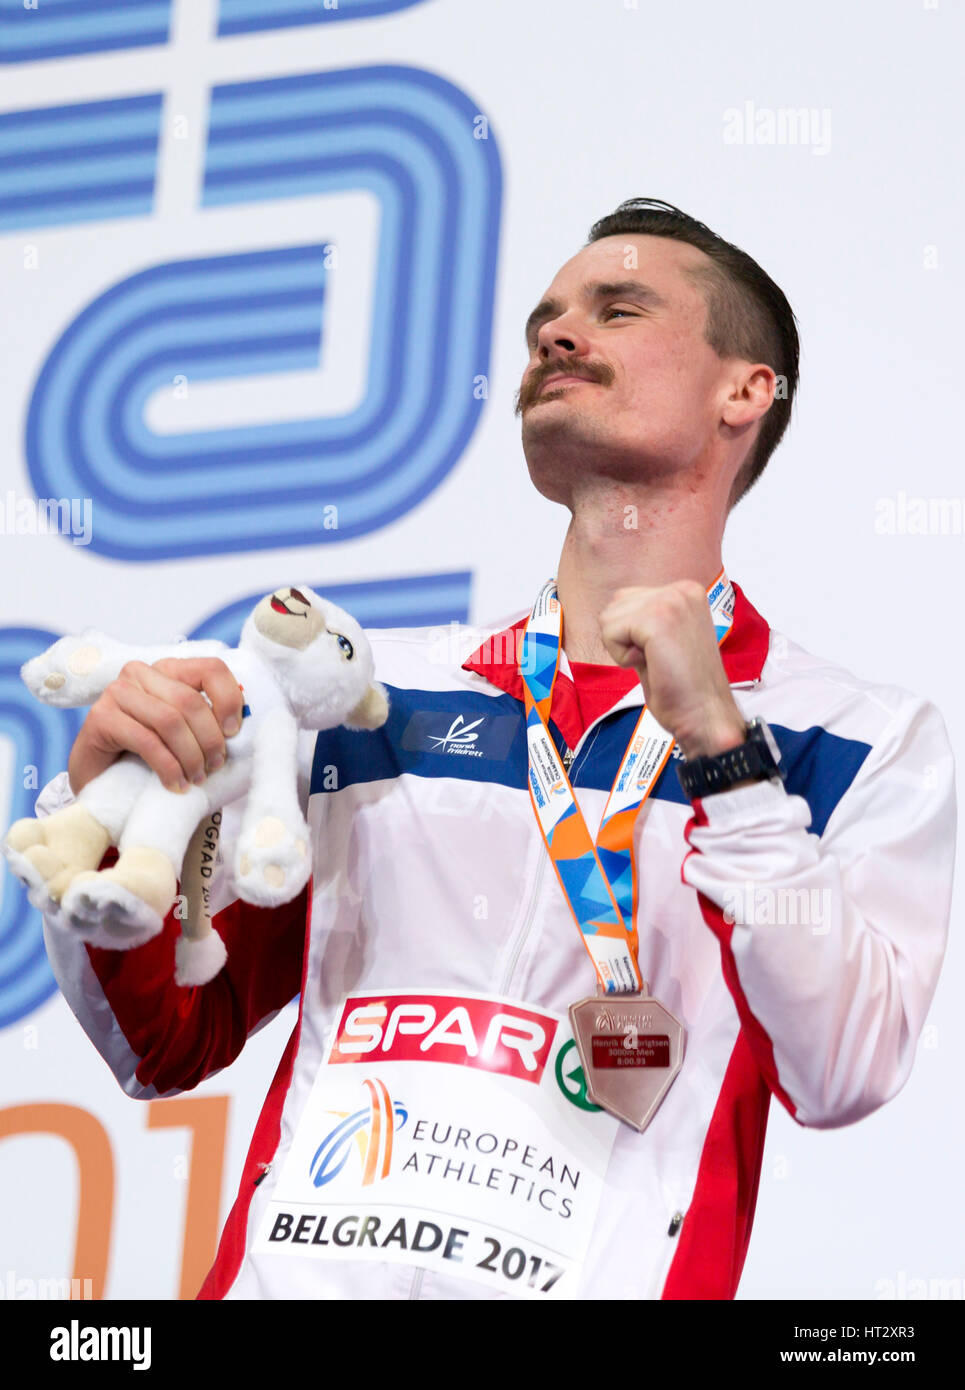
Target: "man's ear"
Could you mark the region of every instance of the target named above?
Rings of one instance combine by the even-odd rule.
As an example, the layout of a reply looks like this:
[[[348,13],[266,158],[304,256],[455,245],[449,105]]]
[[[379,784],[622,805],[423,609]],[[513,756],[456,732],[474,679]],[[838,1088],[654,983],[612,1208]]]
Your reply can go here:
[[[740,429],[754,423],[766,413],[774,399],[777,381],[776,375],[770,366],[759,364],[744,364],[739,380],[733,383],[729,394],[722,407],[722,423],[733,429]]]
[[[377,683],[369,685],[362,699],[343,720],[345,726],[352,729],[373,730],[384,724],[388,716],[388,702],[384,687]]]

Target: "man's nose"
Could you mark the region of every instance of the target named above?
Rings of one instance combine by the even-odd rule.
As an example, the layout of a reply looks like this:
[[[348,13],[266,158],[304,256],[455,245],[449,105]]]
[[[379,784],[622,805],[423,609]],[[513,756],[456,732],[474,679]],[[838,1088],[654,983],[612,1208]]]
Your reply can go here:
[[[558,317],[541,325],[537,337],[537,354],[544,361],[555,355],[563,354],[580,356],[588,354],[590,350],[590,344],[588,336],[573,315],[567,314]]]

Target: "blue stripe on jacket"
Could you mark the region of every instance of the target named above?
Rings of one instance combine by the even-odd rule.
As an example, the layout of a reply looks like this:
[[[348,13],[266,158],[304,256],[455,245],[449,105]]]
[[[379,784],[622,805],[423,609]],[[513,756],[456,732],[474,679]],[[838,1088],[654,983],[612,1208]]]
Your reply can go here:
[[[505,693],[495,697],[468,691],[437,692],[387,686],[390,712],[386,724],[374,732],[352,731],[342,727],[318,734],[310,789],[312,793],[331,792],[354,784],[397,778],[405,772],[416,776],[456,778],[523,789],[528,785],[524,712],[522,702]],[[811,810],[813,832],[819,836],[871,750],[869,744],[835,735],[815,725],[800,731],[769,723],[787,768],[786,791],[804,797]],[[639,708],[629,708],[607,716],[591,731],[569,772],[573,785],[609,791],[639,715]],[[658,799],[687,804],[671,759],[650,794]],[[560,752],[566,745],[562,735],[551,721],[550,730]]]

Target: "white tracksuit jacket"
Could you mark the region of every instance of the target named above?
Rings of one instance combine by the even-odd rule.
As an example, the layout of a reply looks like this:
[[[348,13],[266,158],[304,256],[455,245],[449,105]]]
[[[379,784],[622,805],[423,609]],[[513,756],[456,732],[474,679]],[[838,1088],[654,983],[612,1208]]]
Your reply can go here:
[[[760,783],[687,804],[671,761],[635,822],[641,967],[653,993],[687,1028],[684,1066],[643,1134],[587,1106],[566,1009],[596,988],[592,968],[549,860],[527,794],[523,696],[510,665],[466,661],[496,629],[369,631],[391,718],[376,732],[333,731],[317,737],[308,806],[314,857],[313,893],[270,913],[235,902],[225,872],[216,924],[228,944],[228,966],[187,1001],[169,980],[176,926],[129,953],[90,949],[48,926],[48,952],[68,1003],[128,1094],[144,1099],[185,1090],[232,1061],[249,1033],[300,992],[299,1020],[264,1106],[215,1264],[200,1295],[211,1298],[732,1298],[750,1235],[771,1092],[801,1124],[823,1128],[853,1123],[893,1096],[908,1077],[943,955],[950,903],[955,824],[952,754],[939,713],[903,689],[870,685],[775,635],[738,589],[733,630],[720,651],[740,709],[772,726],[788,770],[786,784]],[[593,833],[643,699],[637,684],[579,738],[569,777]],[[63,777],[40,797],[41,814],[70,794]]]

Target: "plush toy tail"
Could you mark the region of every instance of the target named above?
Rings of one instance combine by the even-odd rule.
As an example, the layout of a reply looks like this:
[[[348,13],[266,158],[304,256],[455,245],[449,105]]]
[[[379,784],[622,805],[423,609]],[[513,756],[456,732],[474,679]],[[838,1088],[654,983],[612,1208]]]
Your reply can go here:
[[[184,859],[181,878],[183,913],[181,920],[182,933],[176,945],[175,960],[175,981],[179,986],[187,987],[205,985],[218,974],[227,959],[226,948],[220,936],[212,927],[210,911],[210,885],[213,875],[220,832],[221,812],[217,811],[202,820],[191,838]]]
[[[204,937],[195,939],[183,932],[176,945],[175,956],[175,983],[183,987],[201,986],[207,983],[219,973],[227,959],[227,952],[223,941],[219,934],[211,928],[209,922],[209,931]]]

